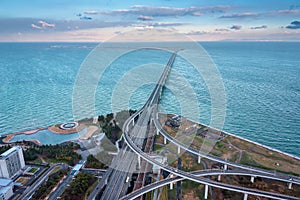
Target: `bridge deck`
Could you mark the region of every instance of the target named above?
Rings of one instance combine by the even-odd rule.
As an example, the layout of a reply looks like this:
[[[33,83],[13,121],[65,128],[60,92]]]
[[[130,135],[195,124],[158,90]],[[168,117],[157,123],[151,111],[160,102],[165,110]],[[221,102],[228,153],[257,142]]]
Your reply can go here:
[[[137,166],[138,162],[137,159],[137,155],[130,150],[125,144],[120,152],[115,158],[111,167],[108,183],[104,192],[101,199],[119,199],[119,197],[124,196],[127,191],[127,189],[130,185],[130,181],[126,182],[126,178],[127,179],[131,180],[132,174],[137,171]],[[136,125],[130,130],[130,134],[134,139],[135,144],[142,149],[144,141],[147,136],[147,128],[151,115],[150,109],[147,109],[139,115],[139,119]],[[162,89],[171,70],[171,68],[175,60],[177,53],[173,53],[164,69],[162,74],[159,80],[151,94],[148,99],[144,107],[148,107],[149,108],[156,104],[158,104],[162,90]],[[106,182],[103,179],[102,182]],[[145,170],[144,168],[140,170]]]

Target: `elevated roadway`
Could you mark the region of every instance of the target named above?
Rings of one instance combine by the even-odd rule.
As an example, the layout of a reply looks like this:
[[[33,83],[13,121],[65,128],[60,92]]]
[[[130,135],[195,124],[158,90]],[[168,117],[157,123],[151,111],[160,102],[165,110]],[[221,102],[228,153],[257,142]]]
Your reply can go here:
[[[138,190],[136,190],[129,194],[121,198],[120,200],[129,200],[137,198],[141,196],[158,188],[172,184],[176,183],[176,182],[184,180],[184,178],[180,177],[172,177],[174,178],[169,178],[161,180],[162,181],[155,182],[144,187]],[[268,192],[263,193],[266,195],[270,195],[273,197],[275,196],[279,198],[277,199],[298,199],[300,198],[294,197],[292,197],[284,195],[277,195],[279,194]],[[217,172],[205,173],[201,172],[203,171],[195,172],[191,172],[194,174],[199,177],[202,176],[215,175],[219,173],[223,173],[218,170],[215,171]],[[225,175],[245,175],[241,172],[235,171],[228,171],[223,174]],[[237,188],[242,189],[243,193],[246,190],[248,190],[248,188],[240,187]],[[256,192],[257,192],[257,190],[253,190]],[[258,192],[261,194],[261,191]],[[244,173],[247,174],[247,172]]]
[[[95,199],[98,193],[102,190],[105,190],[100,198],[104,200],[109,199],[117,199],[121,196],[124,196],[127,190],[130,185],[130,181],[134,172],[137,172],[137,167],[141,163],[137,163],[138,159],[137,160],[138,155],[134,154],[128,146],[129,145],[125,144],[119,153],[114,159],[111,166],[106,174],[98,184],[94,190],[91,194],[88,199],[91,200]],[[147,112],[152,109],[152,106],[158,104],[159,100],[162,90],[171,68],[175,60],[176,56],[176,52],[172,54],[172,55],[163,71],[163,72],[159,80],[145,105],[144,104],[143,109],[148,110],[139,114],[139,119],[137,123],[133,127],[130,133],[133,138],[134,142],[140,147],[138,148],[143,148],[143,144],[146,137],[147,139],[147,129],[148,123],[151,117],[151,112]],[[127,123],[130,121],[126,121]]]
[[[144,159],[151,164],[159,166],[162,169],[169,172],[182,178],[191,180],[205,185],[242,193],[246,195],[250,194],[274,199],[296,199],[298,198],[290,197],[285,195],[273,193],[252,189],[245,188],[237,186],[234,186],[218,182],[215,182],[209,179],[201,178],[192,173],[186,172],[179,170],[167,165],[158,162],[143,151],[141,146],[136,145],[134,141],[138,135],[134,133],[135,121],[136,117],[138,117],[137,124],[141,120],[145,123],[145,115],[149,123],[155,122],[154,123],[159,132],[171,142],[178,146],[178,147],[196,155],[221,163],[225,165],[227,170],[227,165],[242,169],[234,174],[237,175],[246,175],[258,177],[262,177],[276,180],[285,181],[285,182],[299,184],[299,181],[294,179],[289,176],[277,176],[272,172],[238,164],[225,161],[219,158],[204,154],[191,148],[186,146],[178,141],[174,139],[167,133],[164,130],[161,126],[158,120],[158,105],[159,101],[162,91],[163,86],[166,80],[176,55],[174,53],[168,63],[161,77],[145,105],[136,113],[129,119],[126,122],[123,127],[123,137],[126,143],[133,152]],[[202,172],[202,176],[217,175],[227,175],[230,173],[221,171],[218,172],[214,171],[213,173],[205,171],[206,172]],[[251,171],[246,173],[241,170],[246,170]],[[133,129],[130,128],[130,123],[132,123]]]
[[[129,136],[128,136],[125,131],[123,135],[125,141],[132,150],[148,162],[152,163],[151,164],[159,166],[160,168],[173,174],[184,179],[188,179],[202,184],[227,190],[238,192],[249,195],[253,195],[270,198],[273,199],[300,199],[298,198],[280,194],[267,192],[259,190],[252,189],[231,185],[213,181],[209,179],[201,178],[192,173],[187,172],[179,170],[170,166],[163,164],[153,159],[147,154],[143,152],[140,148],[136,146]],[[212,171],[208,172],[206,169],[205,171],[197,172],[202,174],[202,176],[217,175],[221,175],[230,174],[230,172],[218,171]],[[240,171],[234,173],[234,175],[248,175],[253,176],[254,174],[249,172],[247,173]],[[265,176],[265,178],[271,178],[271,176],[267,176],[259,174],[255,174],[255,176]],[[153,187],[154,190],[158,187]],[[173,181],[169,182],[167,183],[173,183],[171,182]],[[164,179],[163,182],[165,182]]]

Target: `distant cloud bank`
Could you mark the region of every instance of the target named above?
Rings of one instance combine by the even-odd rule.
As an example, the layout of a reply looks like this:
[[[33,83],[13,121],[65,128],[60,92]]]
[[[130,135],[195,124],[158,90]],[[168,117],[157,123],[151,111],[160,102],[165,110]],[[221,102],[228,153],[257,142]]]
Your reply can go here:
[[[246,13],[241,13],[229,14],[223,15],[218,18],[244,18],[253,17],[257,17],[261,15],[257,13],[248,12],[244,12]]]
[[[291,22],[291,24],[285,27],[288,29],[300,29],[300,21],[295,21]]]
[[[252,27],[249,29],[266,29],[267,27],[267,25],[264,25],[260,26]]]
[[[242,28],[242,26],[240,25],[234,25],[230,27],[230,29],[235,30],[241,30]]]

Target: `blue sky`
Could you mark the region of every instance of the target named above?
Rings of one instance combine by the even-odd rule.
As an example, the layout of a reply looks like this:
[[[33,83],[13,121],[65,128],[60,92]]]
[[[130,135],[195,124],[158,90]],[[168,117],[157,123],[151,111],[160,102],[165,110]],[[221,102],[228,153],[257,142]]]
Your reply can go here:
[[[278,41],[300,41],[300,0],[237,0],[188,0],[184,1],[180,0],[163,0],[141,1],[136,0],[130,1],[123,0],[119,1],[109,0],[105,1],[93,0],[32,0],[28,1],[20,0],[0,0],[0,41],[102,41],[121,32],[139,28],[160,28],[167,29],[185,34],[194,39],[202,41],[221,40],[242,40],[263,41],[267,40]]]

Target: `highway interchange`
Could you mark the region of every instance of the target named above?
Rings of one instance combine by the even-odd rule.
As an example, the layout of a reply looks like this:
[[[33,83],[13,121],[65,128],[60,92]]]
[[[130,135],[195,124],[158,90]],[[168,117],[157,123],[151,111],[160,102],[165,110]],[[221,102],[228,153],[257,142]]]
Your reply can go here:
[[[159,166],[162,169],[178,177],[163,180],[142,188],[138,191],[133,192],[132,194],[142,191],[139,195],[146,192],[153,190],[167,184],[173,183],[177,179],[188,179],[202,184],[242,193],[243,193],[246,199],[249,194],[264,197],[275,199],[299,199],[299,198],[268,192],[231,185],[213,181],[209,179],[199,177],[199,176],[220,175],[244,175],[252,177],[260,177],[283,181],[289,183],[300,184],[299,179],[281,174],[275,174],[272,172],[229,162],[216,157],[210,156],[190,148],[174,139],[167,133],[163,130],[158,120],[158,112],[157,108],[164,83],[166,80],[171,67],[174,61],[176,53],[174,53],[166,67],[160,79],[146,104],[125,123],[123,127],[123,137],[126,143],[131,149],[131,150],[151,164]],[[172,143],[188,152],[205,158],[214,161],[240,169],[235,171],[228,170],[216,171],[209,170],[200,172],[197,174],[182,171],[156,161],[157,160],[151,158],[148,154],[144,153],[140,147],[136,145],[132,138],[138,137],[130,129],[130,122],[135,128],[134,124],[137,116],[138,116],[137,124],[140,119],[145,120],[139,116],[151,116],[150,123],[153,123],[160,133]],[[128,196],[123,197],[123,199],[133,199],[137,197],[137,195],[132,197],[130,193]],[[207,199],[207,193],[205,197]]]

